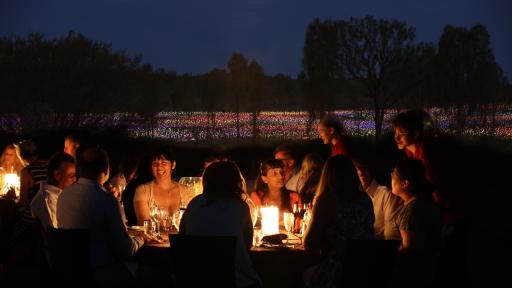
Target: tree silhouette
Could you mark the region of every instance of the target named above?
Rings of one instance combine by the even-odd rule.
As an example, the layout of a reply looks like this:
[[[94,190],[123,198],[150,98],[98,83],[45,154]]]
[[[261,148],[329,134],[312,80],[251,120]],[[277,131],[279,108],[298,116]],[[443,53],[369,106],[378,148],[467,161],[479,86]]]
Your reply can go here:
[[[404,22],[398,21],[389,21],[375,18],[371,16],[367,16],[362,19],[352,18],[348,21],[338,21],[340,67],[345,76],[358,81],[366,89],[366,93],[373,101],[374,120],[377,138],[381,135],[385,110],[391,107],[396,100],[396,95],[392,94],[391,86],[399,80],[396,76],[403,75],[404,64],[406,60],[408,48],[412,45],[412,41],[415,37],[415,29]]]
[[[487,111],[486,104],[494,103],[501,87],[505,85],[506,81],[500,68],[495,62],[494,55],[490,46],[490,36],[485,27],[478,23],[469,30],[460,27],[446,26],[440,39],[438,48],[439,58],[438,64],[439,74],[444,76],[440,79],[439,83],[442,94],[449,104],[456,106],[456,120],[458,133],[462,135],[465,128],[465,120],[468,112],[472,113],[477,104],[483,104],[485,108],[484,111]]]

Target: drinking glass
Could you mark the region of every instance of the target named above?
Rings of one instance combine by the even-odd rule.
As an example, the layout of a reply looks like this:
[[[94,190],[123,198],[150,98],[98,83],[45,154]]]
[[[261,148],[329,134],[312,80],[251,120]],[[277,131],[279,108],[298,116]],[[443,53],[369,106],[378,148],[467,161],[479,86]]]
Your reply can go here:
[[[294,219],[294,214],[290,212],[283,212],[283,219],[284,225],[288,235],[288,242],[290,238],[290,237],[294,227],[295,217]]]
[[[184,210],[179,209],[179,210],[174,213],[173,212],[172,220],[173,224],[177,231],[179,231],[179,228],[181,220]]]

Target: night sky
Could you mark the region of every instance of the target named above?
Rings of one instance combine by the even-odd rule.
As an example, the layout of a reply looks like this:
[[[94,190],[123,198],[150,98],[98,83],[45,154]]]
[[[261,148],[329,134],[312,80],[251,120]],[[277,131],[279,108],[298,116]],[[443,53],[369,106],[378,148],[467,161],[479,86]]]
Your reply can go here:
[[[498,63],[504,71],[508,79],[512,81],[512,1],[504,0],[436,0],[422,1],[400,0],[391,1],[379,0],[359,0],[355,1],[339,0],[326,1],[322,0],[189,0],[184,1],[154,0],[0,0],[0,35],[15,35],[24,36],[29,32],[39,32],[50,38],[64,36],[71,28],[91,39],[111,43],[114,50],[124,50],[131,56],[141,52],[144,56],[143,62],[179,73],[200,74],[209,72],[213,67],[224,68],[230,55],[235,51],[259,62],[267,75],[283,74],[295,77],[299,71],[307,25],[315,18],[347,19],[351,17],[362,17],[368,14],[381,18],[405,21],[416,28],[416,41],[427,41],[437,43],[445,24],[469,28],[477,23],[483,24],[490,32],[493,49]]]

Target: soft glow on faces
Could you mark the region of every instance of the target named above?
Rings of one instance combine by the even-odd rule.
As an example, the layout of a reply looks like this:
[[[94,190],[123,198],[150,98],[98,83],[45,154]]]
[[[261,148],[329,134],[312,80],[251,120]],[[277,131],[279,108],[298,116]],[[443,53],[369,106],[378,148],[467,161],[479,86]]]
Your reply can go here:
[[[267,174],[266,175],[262,175],[262,179],[264,183],[266,183],[269,187],[269,189],[281,189],[284,185],[284,172],[282,168],[273,168],[267,170]]]
[[[286,153],[281,151],[278,151],[275,155],[275,159],[278,160],[280,160],[284,165],[286,171],[293,170],[295,167],[295,160],[289,157],[287,157]]]
[[[405,129],[398,127],[394,129],[394,139],[397,145],[398,149],[402,150],[409,146],[414,144],[417,138],[417,132],[413,135]]]
[[[317,126],[317,130],[320,138],[324,144],[329,144],[332,142],[333,134],[332,128],[328,128],[321,124],[318,124]]]
[[[364,190],[365,190],[371,185],[372,177],[370,172],[368,168],[363,166],[357,166],[357,173],[359,177],[361,184]]]
[[[75,182],[76,182],[76,167],[73,163],[66,163],[61,164],[61,167],[56,171],[55,172],[55,180],[57,180],[57,186],[61,189],[63,189],[69,186]]]
[[[3,159],[4,163],[0,163],[3,165],[7,165],[5,167],[11,166],[15,165],[16,159],[16,150],[12,148],[8,147],[7,146],[4,150],[3,155]]]
[[[172,166],[172,162],[162,157],[159,157],[161,158],[152,161],[152,167],[151,165],[153,175],[156,179],[160,179],[171,178]]]
[[[72,156],[76,159],[76,152],[79,146],[78,144],[67,138],[64,141],[64,147],[63,152],[68,154]]]

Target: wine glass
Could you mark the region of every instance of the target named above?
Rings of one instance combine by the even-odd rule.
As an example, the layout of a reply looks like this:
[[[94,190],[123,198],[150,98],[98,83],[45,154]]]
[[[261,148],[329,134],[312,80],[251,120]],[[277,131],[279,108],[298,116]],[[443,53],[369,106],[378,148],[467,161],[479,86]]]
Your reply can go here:
[[[294,222],[294,214],[290,212],[283,212],[283,219],[284,225],[288,235],[288,240],[293,230]]]
[[[252,220],[253,228],[255,228],[258,220],[258,214],[259,216],[258,210],[259,209],[255,208],[253,210]]]
[[[161,212],[160,208],[156,205],[152,205],[150,208],[150,214],[152,230],[154,234],[159,235],[160,233],[159,229],[160,223],[160,218]]]
[[[173,226],[175,227],[178,232],[181,220],[184,210],[178,209],[177,211],[173,213],[172,218]]]

